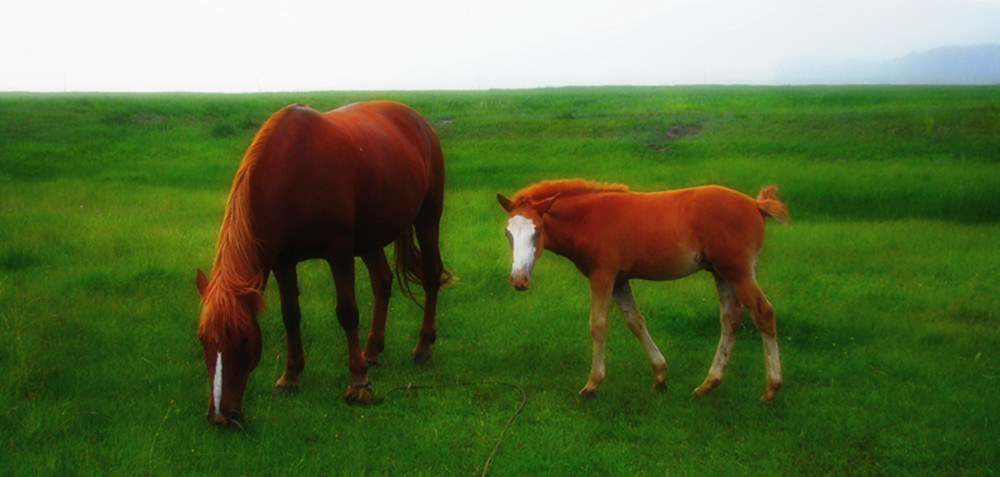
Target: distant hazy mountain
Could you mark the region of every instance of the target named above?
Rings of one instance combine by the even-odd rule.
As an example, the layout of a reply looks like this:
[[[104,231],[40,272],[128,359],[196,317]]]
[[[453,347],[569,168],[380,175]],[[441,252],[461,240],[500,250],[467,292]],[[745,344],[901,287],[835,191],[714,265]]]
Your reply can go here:
[[[948,46],[917,53],[912,53],[903,57],[881,62],[793,60],[787,61],[779,65],[775,82],[781,84],[1000,84],[1000,43],[971,46]]]

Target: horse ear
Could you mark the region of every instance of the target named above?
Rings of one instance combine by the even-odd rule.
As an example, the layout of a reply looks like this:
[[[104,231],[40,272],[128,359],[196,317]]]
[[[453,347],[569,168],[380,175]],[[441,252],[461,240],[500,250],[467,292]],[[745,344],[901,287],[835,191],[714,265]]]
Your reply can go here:
[[[539,215],[543,215],[548,212],[551,207],[559,194],[558,194],[535,203],[534,207],[539,214]]]
[[[208,284],[208,282],[204,274],[201,269],[198,268],[196,278],[196,285],[200,295],[203,297]]]
[[[497,195],[497,199],[502,208],[507,212],[509,212],[512,210],[513,206],[512,202],[509,199],[498,193]]]

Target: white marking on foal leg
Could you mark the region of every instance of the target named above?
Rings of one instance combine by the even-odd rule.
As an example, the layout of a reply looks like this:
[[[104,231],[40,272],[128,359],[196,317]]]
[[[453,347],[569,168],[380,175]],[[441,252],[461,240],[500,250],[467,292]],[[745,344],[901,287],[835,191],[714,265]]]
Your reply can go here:
[[[782,386],[782,380],[781,369],[778,346],[776,336],[772,336],[762,335],[765,352],[765,356],[767,371],[767,392],[761,399],[767,401],[773,399],[777,391]]]
[[[220,404],[222,392],[222,365],[221,352],[217,352],[217,359],[213,379],[213,383],[212,396],[216,414],[221,414]]]
[[[692,394],[696,396],[700,396],[705,394],[721,383],[735,340],[735,336],[742,318],[743,308],[738,299],[732,286],[716,277],[716,281],[719,297],[721,311],[720,315],[721,329],[720,339],[712,365],[703,384],[694,390]]]
[[[605,344],[608,327],[607,317],[612,288],[611,284],[604,285],[602,279],[591,277],[591,306],[590,329],[593,345],[593,356],[591,372],[587,384],[578,394],[583,397],[589,397],[595,394],[605,376]]]

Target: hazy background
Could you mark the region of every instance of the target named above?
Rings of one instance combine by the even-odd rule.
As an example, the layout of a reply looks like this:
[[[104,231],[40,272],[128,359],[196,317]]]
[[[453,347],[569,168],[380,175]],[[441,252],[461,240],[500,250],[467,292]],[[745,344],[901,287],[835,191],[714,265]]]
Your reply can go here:
[[[1000,0],[635,0],[551,2],[540,0],[474,1],[421,0],[325,1],[295,0],[271,1],[32,1],[0,4],[0,91],[191,91],[234,92],[373,89],[471,89],[620,84],[641,85],[700,84],[891,83],[1000,83]]]

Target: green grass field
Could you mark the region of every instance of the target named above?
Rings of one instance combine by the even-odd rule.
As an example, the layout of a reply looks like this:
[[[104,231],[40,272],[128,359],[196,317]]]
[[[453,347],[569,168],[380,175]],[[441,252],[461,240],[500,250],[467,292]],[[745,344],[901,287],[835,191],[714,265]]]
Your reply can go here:
[[[680,87],[556,89],[517,91],[220,95],[0,94],[0,475],[480,475],[505,425],[528,395],[487,469],[491,475],[991,475],[1000,472],[1000,291],[1000,87]],[[386,353],[370,373],[378,404],[351,407],[340,400],[348,379],[344,336],[335,319],[332,278],[322,262],[300,264],[306,366],[299,394],[274,398],[269,391],[283,368],[284,338],[276,292],[261,319],[265,350],[243,402],[248,421],[242,434],[206,423],[207,376],[195,332],[199,308],[194,269],[210,267],[229,182],[257,127],[280,106],[299,101],[323,110],[375,97],[403,101],[425,114],[441,135],[448,172],[442,244],[445,262],[459,282],[442,292],[434,361],[421,367],[408,360],[419,326],[419,309],[396,293],[390,309]],[[765,367],[759,334],[747,318],[722,385],[701,399],[688,396],[707,373],[719,336],[718,302],[708,273],[669,283],[632,283],[652,334],[668,362],[668,390],[654,394],[648,360],[616,311],[612,311],[606,381],[594,400],[577,399],[590,367],[587,282],[567,260],[548,253],[537,263],[530,292],[516,294],[507,282],[510,257],[495,193],[512,194],[532,181],[564,177],[618,181],[642,191],[718,183],[752,194],[775,182],[793,218],[787,227],[771,222],[757,277],[776,310],[785,384],[774,403],[761,404]],[[360,266],[358,295],[366,334],[372,299]],[[388,392],[407,384],[440,386],[434,389]]]

